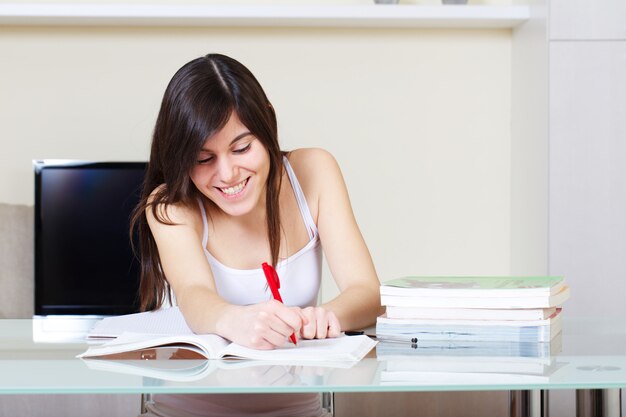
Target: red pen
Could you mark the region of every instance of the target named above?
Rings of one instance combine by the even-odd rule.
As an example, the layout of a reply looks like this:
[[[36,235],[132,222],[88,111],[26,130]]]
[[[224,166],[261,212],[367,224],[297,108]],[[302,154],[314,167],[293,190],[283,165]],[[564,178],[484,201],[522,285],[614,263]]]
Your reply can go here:
[[[269,287],[275,300],[283,303],[282,298],[278,290],[280,287],[280,281],[278,276],[274,268],[270,265],[264,262],[262,265],[263,271],[267,281]],[[296,345],[297,344],[295,334],[292,333],[290,336],[291,341]]]

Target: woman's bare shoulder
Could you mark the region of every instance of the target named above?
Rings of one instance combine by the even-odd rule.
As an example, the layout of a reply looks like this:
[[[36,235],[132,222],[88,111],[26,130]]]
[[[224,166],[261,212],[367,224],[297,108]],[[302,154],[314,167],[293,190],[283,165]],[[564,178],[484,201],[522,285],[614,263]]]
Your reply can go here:
[[[316,183],[325,181],[333,178],[338,172],[339,167],[335,158],[329,151],[321,148],[301,148],[291,151],[288,155],[288,159],[300,182],[311,183]]]

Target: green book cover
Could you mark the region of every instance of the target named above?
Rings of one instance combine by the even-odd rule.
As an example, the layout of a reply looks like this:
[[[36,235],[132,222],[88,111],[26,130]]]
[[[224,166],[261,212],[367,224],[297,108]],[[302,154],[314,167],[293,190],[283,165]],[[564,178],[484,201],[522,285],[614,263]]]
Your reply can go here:
[[[468,276],[434,277],[409,276],[385,282],[384,286],[409,289],[428,289],[445,290],[449,289],[468,290],[505,290],[542,289],[549,290],[553,288],[560,288],[563,283],[563,277],[535,276],[518,276],[494,277],[486,276],[482,277],[474,276]]]

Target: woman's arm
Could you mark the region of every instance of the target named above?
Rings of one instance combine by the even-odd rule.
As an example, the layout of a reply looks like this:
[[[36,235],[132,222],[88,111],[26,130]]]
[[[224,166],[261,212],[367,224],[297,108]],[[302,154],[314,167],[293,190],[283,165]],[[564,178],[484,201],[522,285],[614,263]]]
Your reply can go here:
[[[230,304],[218,295],[211,270],[203,250],[201,237],[202,223],[199,212],[179,204],[168,206],[165,212],[160,213],[176,224],[172,225],[159,223],[150,209],[146,212],[149,225],[158,247],[161,263],[165,275],[176,296],[177,302],[190,328],[197,333],[215,333],[239,344],[260,349],[270,349],[284,344],[287,336],[300,331],[303,319],[300,313],[275,301],[271,301],[250,306],[241,306]],[[160,206],[154,210],[165,210]]]
[[[294,152],[290,158],[298,176],[303,178],[302,183],[310,203],[317,203],[315,217],[323,249],[332,275],[340,291],[337,297],[321,306],[324,310],[334,313],[339,322],[342,331],[366,327],[375,323],[376,317],[382,313],[380,302],[379,281],[368,249],[362,236],[353,213],[344,179],[336,161],[330,153],[319,149],[303,149]]]

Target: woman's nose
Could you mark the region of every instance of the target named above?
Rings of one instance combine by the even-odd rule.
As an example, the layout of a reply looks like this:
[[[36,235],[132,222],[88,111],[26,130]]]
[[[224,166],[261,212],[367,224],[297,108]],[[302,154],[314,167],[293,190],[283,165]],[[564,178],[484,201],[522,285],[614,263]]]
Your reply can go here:
[[[227,157],[223,157],[218,159],[218,171],[219,179],[226,185],[232,185],[232,181],[236,179],[236,167],[231,159]]]

